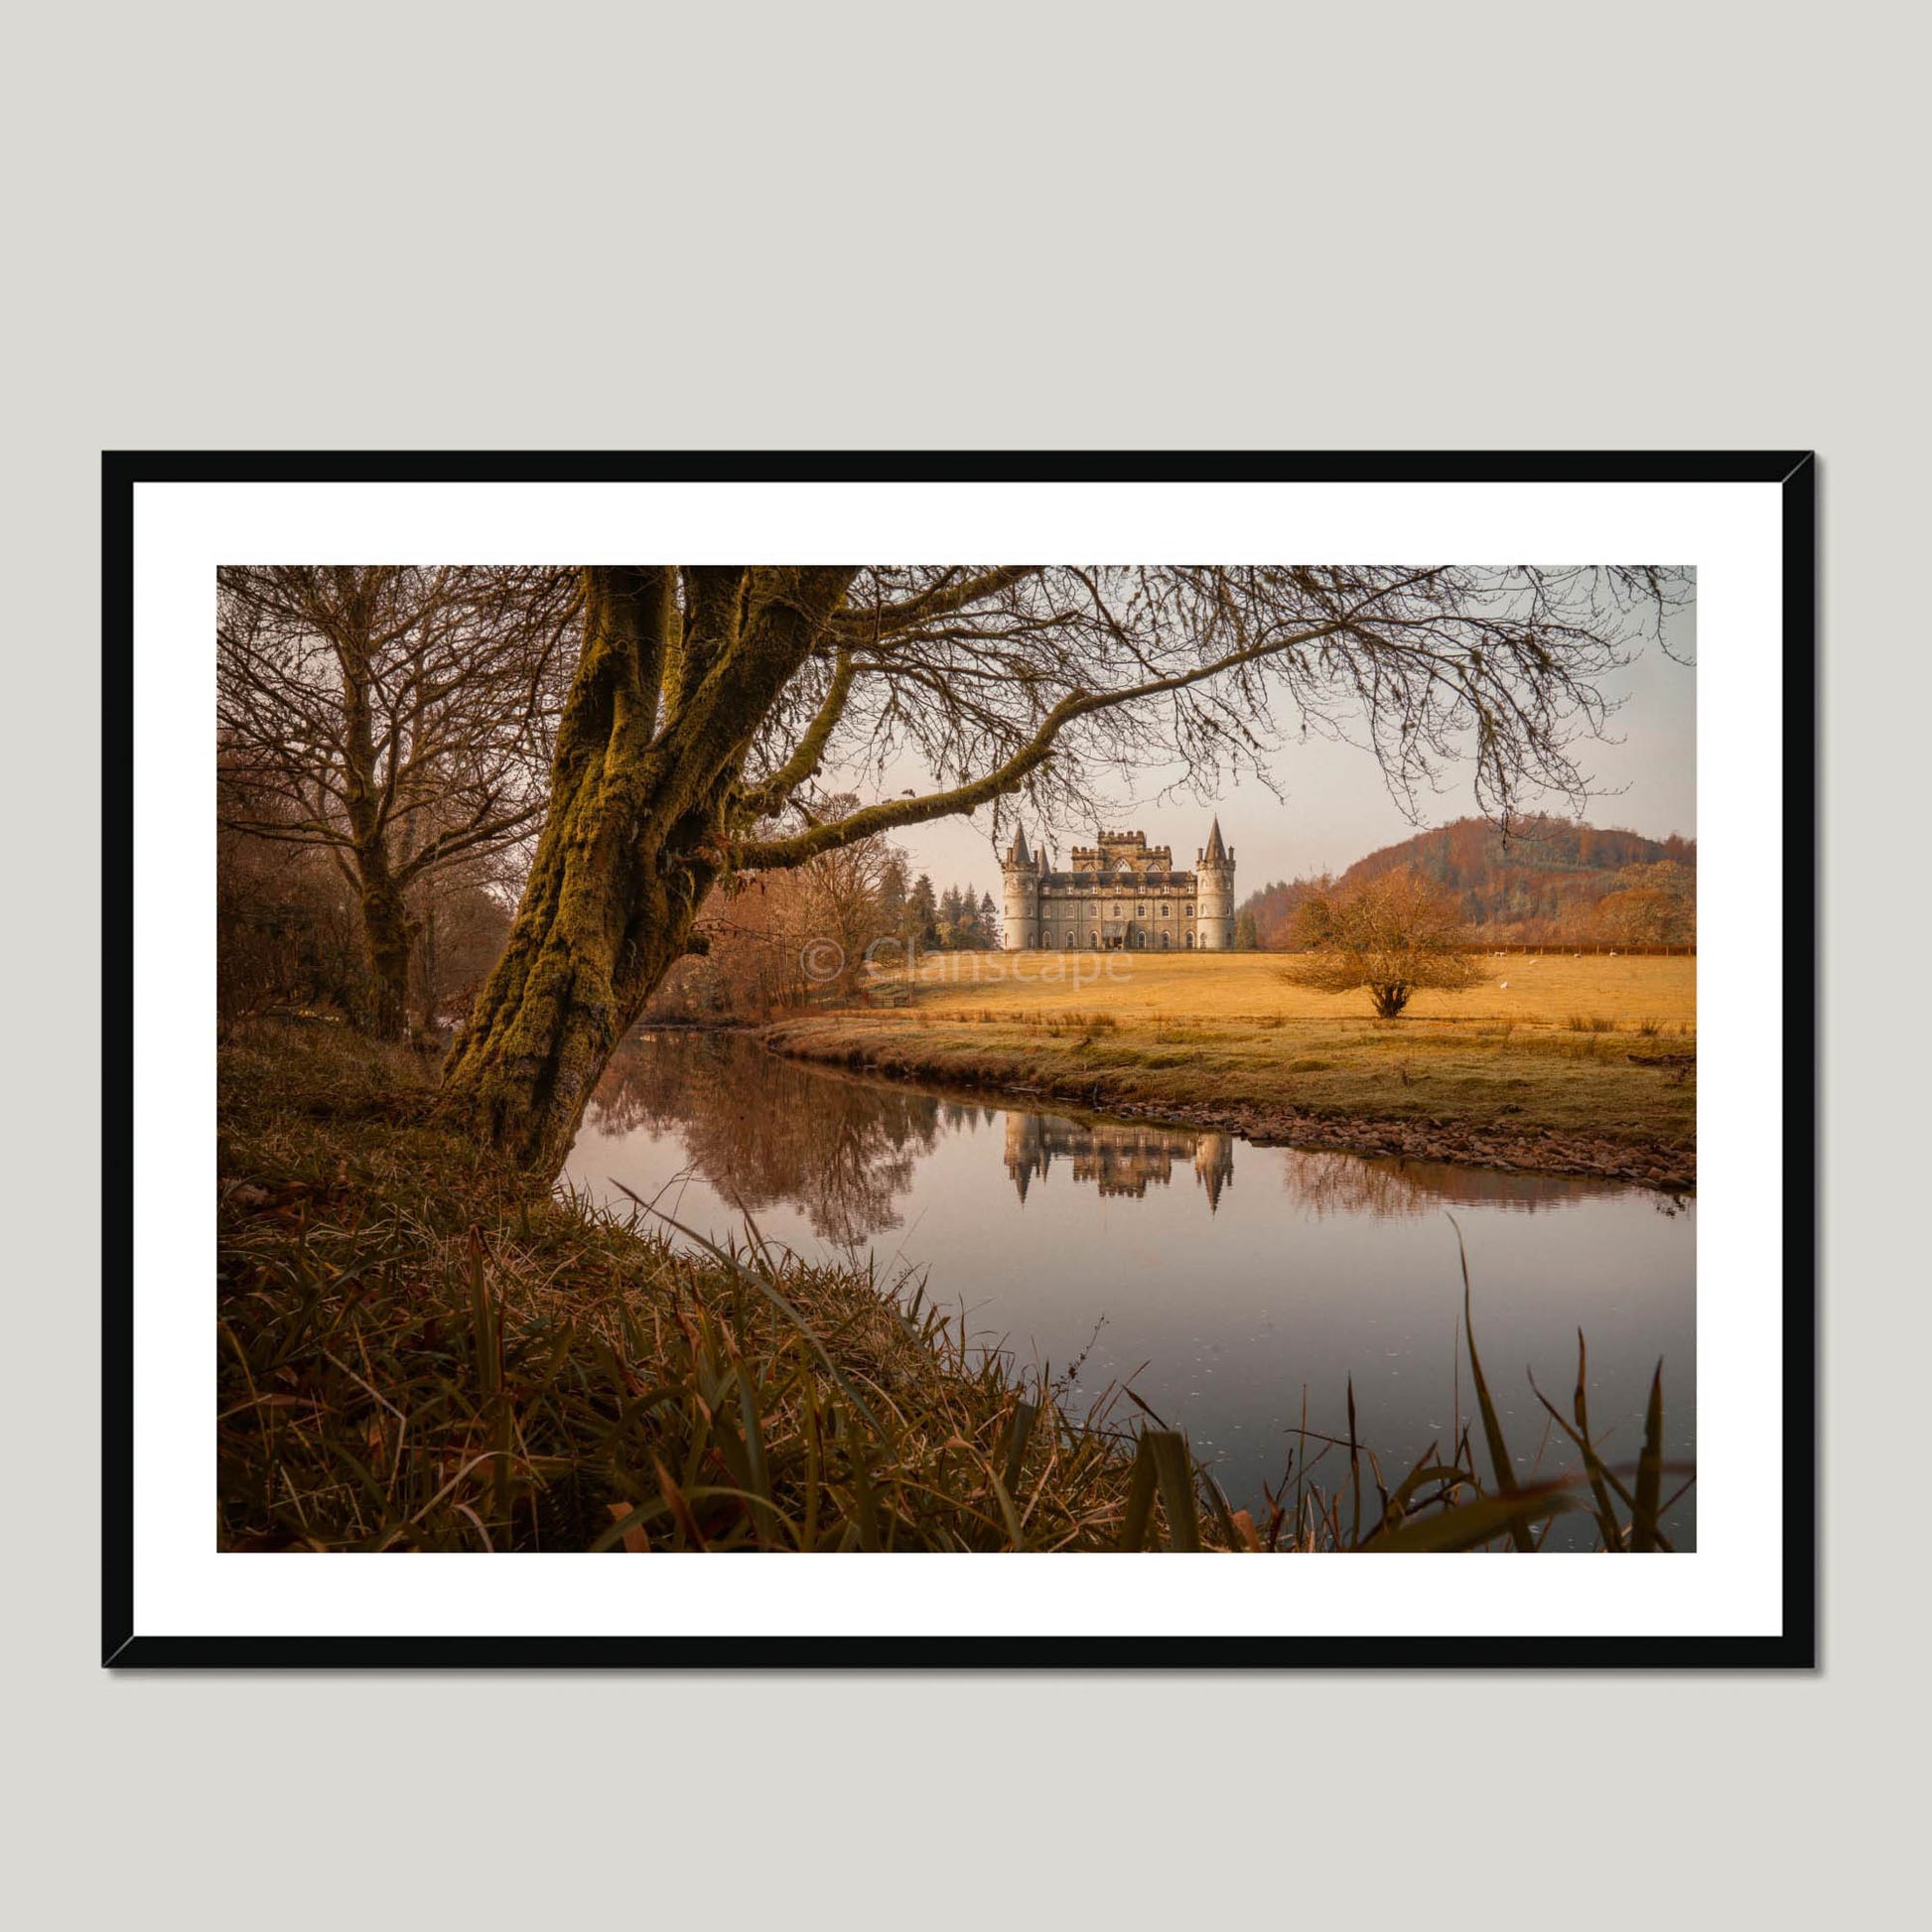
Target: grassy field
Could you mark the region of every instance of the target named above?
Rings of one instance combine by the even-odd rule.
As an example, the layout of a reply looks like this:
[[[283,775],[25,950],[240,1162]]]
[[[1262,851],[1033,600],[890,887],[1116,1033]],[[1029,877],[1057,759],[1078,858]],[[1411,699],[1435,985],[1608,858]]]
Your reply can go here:
[[[1171,958],[1049,954],[928,956],[914,980],[882,982],[876,996],[897,1004],[821,1013],[768,1030],[770,1043],[788,1053],[915,1077],[1005,1087],[1115,1111],[1136,1111],[1228,1128],[1261,1138],[1688,1184],[1695,1179],[1696,959],[1567,954],[1490,956],[1484,983],[1466,995],[1420,994],[1400,1021],[1375,1020],[1364,995],[1326,996],[1283,984],[1278,956],[1243,954]]]
[[[1285,985],[1280,976],[1285,960],[1272,954],[1181,955],[929,954],[918,965],[917,1007],[931,1018],[1022,1011],[1048,1014],[1094,1009],[1110,1012],[1124,1025],[1169,1017],[1188,1023],[1288,1019],[1325,1023],[1370,1017],[1365,995],[1331,996]],[[1424,1022],[1506,1023],[1567,1029],[1573,1017],[1606,1021],[1627,1032],[1653,1021],[1674,1034],[1696,1022],[1696,959],[1692,958],[1552,954],[1481,956],[1486,980],[1469,993],[1419,993],[1398,1027]]]

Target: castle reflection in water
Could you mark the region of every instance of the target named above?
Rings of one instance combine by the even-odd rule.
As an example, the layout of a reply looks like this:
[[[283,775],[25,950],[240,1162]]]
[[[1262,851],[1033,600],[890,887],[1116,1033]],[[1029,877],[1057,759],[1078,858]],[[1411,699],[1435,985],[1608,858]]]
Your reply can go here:
[[[1418,1217],[1447,1204],[1481,1204],[1529,1212],[1609,1190],[1614,1184],[1587,1179],[1460,1167],[1400,1157],[1368,1159],[1343,1151],[1269,1148],[1270,1162],[1279,1164],[1280,1186],[1301,1212],[1313,1216],[1365,1214],[1381,1219]],[[1178,1170],[1189,1169],[1212,1213],[1233,1181],[1237,1139],[1223,1132],[1083,1121],[1062,1116],[1008,1112],[1005,1117],[1005,1166],[1023,1204],[1032,1185],[1046,1179],[1055,1161],[1066,1164],[1074,1181],[1094,1186],[1102,1196],[1144,1199],[1150,1185],[1173,1186]],[[1657,1197],[1664,1211],[1675,1211],[1669,1196]]]
[[[1172,1188],[1189,1168],[1211,1214],[1232,1184],[1237,1145],[1252,1187],[1281,1191],[1301,1214],[1413,1218],[1459,1201],[1531,1211],[1605,1190],[1612,1183],[1311,1149],[1257,1146],[1221,1132],[1021,1111],[788,1062],[739,1035],[638,1035],[615,1056],[589,1107],[589,1130],[599,1141],[675,1130],[684,1166],[713,1185],[738,1213],[758,1214],[780,1202],[795,1205],[821,1238],[849,1247],[899,1225],[919,1168],[946,1143],[972,1142],[991,1126],[988,1162],[1000,1154],[1020,1203],[1059,1166],[1073,1182],[1112,1199],[1146,1200],[1150,1187]],[[1242,1210],[1268,1212],[1258,1196]]]
[[[1055,1160],[1069,1163],[1074,1180],[1095,1185],[1103,1196],[1144,1197],[1149,1184],[1172,1185],[1176,1162],[1191,1166],[1196,1184],[1204,1188],[1212,1212],[1233,1175],[1233,1139],[1230,1135],[1116,1124],[1085,1124],[1060,1116],[1008,1112],[1005,1129],[1005,1164],[1023,1203],[1035,1178],[1045,1179]]]

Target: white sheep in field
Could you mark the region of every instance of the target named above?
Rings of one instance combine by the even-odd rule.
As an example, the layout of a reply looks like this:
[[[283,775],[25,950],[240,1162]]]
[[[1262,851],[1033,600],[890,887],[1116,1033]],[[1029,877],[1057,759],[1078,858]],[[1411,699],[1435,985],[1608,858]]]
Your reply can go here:
[[[1508,984],[1507,980],[1499,982],[1499,990],[1508,990]]]

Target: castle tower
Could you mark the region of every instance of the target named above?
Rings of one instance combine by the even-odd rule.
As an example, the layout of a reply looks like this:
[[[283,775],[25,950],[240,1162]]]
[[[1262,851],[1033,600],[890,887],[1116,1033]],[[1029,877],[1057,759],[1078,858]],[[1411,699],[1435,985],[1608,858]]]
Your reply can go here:
[[[1194,1165],[1197,1182],[1206,1189],[1211,1213],[1217,1212],[1219,1199],[1224,1188],[1231,1183],[1233,1170],[1232,1137],[1221,1133],[1210,1133],[1199,1136],[1194,1153]]]
[[[1050,1163],[1050,1156],[1045,1147],[1040,1116],[1009,1110],[1006,1116],[1005,1144],[1005,1163],[1024,1206],[1032,1180],[1036,1173],[1043,1175]]]
[[[1030,852],[1022,826],[1001,864],[1003,884],[1002,944],[1005,950],[1031,950],[1039,946],[1039,885],[1043,865]]]
[[[1199,945],[1202,950],[1231,950],[1233,945],[1234,913],[1234,852],[1224,845],[1216,814],[1207,844],[1197,857],[1198,914]]]

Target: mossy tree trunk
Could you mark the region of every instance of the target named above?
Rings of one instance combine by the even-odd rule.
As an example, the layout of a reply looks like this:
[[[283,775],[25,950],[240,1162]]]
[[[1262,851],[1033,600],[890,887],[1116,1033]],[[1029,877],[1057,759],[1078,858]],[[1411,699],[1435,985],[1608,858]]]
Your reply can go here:
[[[483,990],[446,1070],[440,1103],[445,1113],[525,1168],[548,1175],[561,1168],[598,1077],[651,993],[686,947],[703,897],[725,866],[729,830],[747,808],[740,787],[754,735],[846,594],[850,570],[689,569],[681,615],[671,568],[616,567],[586,572],[585,631],[580,665],[560,724],[549,812],[504,954]]]

